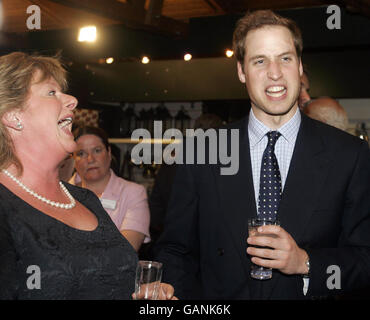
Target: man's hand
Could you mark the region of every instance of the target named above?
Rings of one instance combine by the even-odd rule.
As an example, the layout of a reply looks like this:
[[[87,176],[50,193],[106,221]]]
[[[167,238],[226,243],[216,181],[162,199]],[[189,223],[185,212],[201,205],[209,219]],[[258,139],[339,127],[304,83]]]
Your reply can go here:
[[[279,226],[273,225],[267,225],[258,227],[258,235],[254,234],[247,239],[247,244],[255,246],[270,247],[268,248],[257,248],[249,246],[247,249],[247,253],[252,256],[251,261],[257,265],[270,268],[277,269],[286,274],[307,274],[308,271],[305,263],[308,257],[306,251],[300,248],[292,237],[284,229]]]

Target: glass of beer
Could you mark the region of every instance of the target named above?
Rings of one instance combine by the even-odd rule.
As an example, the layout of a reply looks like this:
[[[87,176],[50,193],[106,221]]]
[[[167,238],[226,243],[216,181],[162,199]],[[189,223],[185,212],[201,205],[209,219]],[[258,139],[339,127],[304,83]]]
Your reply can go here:
[[[269,225],[280,225],[279,221],[277,220],[266,217],[262,217],[258,218],[253,218],[248,220],[248,231],[249,237],[252,236],[265,236],[275,237],[275,235],[271,234],[272,235],[264,234],[259,234],[257,230],[260,226]],[[264,280],[271,279],[272,277],[272,269],[256,265],[256,264],[252,263],[251,265],[251,269],[250,274],[252,278],[260,280]],[[267,248],[269,247],[254,246],[252,247],[261,248]]]

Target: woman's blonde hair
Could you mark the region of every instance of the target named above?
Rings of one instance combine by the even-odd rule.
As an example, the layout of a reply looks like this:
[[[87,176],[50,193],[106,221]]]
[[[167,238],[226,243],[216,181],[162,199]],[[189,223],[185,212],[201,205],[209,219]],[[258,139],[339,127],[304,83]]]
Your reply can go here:
[[[15,52],[0,57],[0,120],[8,112],[18,109],[20,110],[24,107],[36,72],[40,71],[41,76],[38,80],[39,83],[53,77],[64,92],[67,88],[66,71],[63,67],[58,57],[47,57],[27,54],[20,52]],[[20,173],[22,174],[23,168],[15,153],[14,146],[7,129],[1,120],[0,122],[0,169],[4,169],[11,164],[15,165]]]

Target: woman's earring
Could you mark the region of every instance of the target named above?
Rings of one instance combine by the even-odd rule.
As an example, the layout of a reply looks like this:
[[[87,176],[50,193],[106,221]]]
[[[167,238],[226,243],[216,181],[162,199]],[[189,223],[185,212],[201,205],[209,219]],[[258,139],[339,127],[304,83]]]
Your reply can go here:
[[[22,130],[23,128],[23,126],[21,122],[19,120],[16,125],[16,127],[18,130]]]

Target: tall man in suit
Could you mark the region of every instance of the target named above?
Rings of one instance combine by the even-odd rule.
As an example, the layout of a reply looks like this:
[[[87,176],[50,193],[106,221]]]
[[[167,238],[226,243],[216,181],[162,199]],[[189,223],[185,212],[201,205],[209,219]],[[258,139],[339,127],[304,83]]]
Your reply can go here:
[[[293,21],[281,17],[270,11],[257,11],[248,14],[238,22],[233,39],[239,79],[246,86],[252,105],[249,117],[226,127],[239,131],[239,171],[233,175],[220,175],[221,164],[188,164],[179,166],[175,179],[163,236],[160,241],[160,250],[157,259],[164,262],[164,279],[175,287],[178,298],[193,299],[300,299],[325,296],[353,290],[370,284],[370,152],[368,147],[359,139],[337,129],[311,119],[300,113],[297,102],[300,90],[302,40],[300,31]],[[247,219],[266,214],[262,209],[266,196],[263,190],[265,185],[266,153],[278,160],[272,163],[276,172],[273,183],[279,190],[270,201],[278,201],[277,210],[267,212],[280,221],[280,226],[263,226],[260,237],[248,236]],[[251,261],[261,266],[274,268],[272,279],[261,281],[250,278]],[[255,248],[259,246],[270,248]]]

